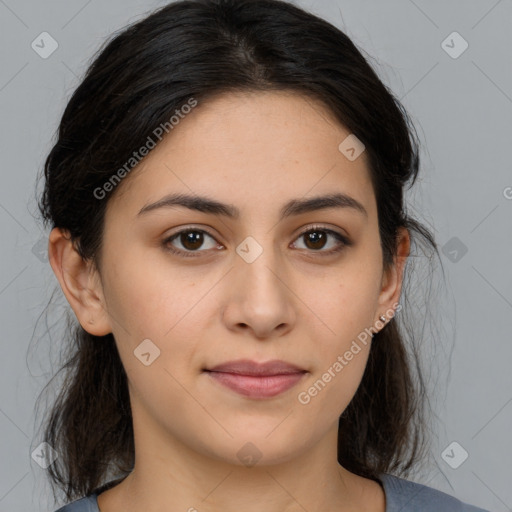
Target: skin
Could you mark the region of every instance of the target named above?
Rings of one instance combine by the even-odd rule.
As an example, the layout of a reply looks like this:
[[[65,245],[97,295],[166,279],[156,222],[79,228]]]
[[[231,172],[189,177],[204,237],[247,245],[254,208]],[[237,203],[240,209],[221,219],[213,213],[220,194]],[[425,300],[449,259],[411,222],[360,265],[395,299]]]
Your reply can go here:
[[[372,340],[306,405],[296,397],[319,379],[365,328],[375,326],[383,313],[389,319],[399,300],[405,263],[410,249],[409,233],[402,228],[394,265],[384,272],[378,227],[377,206],[364,153],[351,162],[337,148],[349,133],[321,104],[297,94],[282,92],[231,93],[200,104],[124,179],[108,202],[100,268],[79,257],[66,232],[56,228],[50,234],[48,257],[64,293],[84,329],[97,336],[113,332],[128,379],[134,426],[136,457],[135,469],[122,483],[98,496],[100,512],[156,510],[213,512],[218,511],[385,511],[385,495],[379,483],[353,474],[339,465],[336,456],[338,419],[359,387]],[[282,359],[308,370],[298,385],[270,399],[246,398],[212,380],[203,368],[242,357],[259,361]],[[175,206],[137,215],[142,207],[174,192],[200,194],[238,207],[242,214],[236,220]],[[368,216],[349,208],[319,210],[280,220],[277,213],[286,201],[337,192],[347,193],[364,205]],[[321,255],[339,244],[332,235],[323,244],[312,245],[301,233],[317,223],[347,237],[354,243],[329,257]],[[179,237],[166,245],[200,255],[188,258],[167,252],[162,241],[183,228],[207,230],[202,244],[194,245]],[[143,339],[150,339],[161,354],[147,367],[133,353]],[[250,264],[235,249],[250,235],[264,251]],[[250,468],[236,455],[248,441],[257,447],[261,458]]]

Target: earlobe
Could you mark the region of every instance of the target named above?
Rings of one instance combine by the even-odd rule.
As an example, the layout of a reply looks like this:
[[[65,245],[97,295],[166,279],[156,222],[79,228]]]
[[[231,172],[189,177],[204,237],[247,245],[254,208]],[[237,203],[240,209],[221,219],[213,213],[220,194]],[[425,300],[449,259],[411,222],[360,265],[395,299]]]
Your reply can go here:
[[[48,255],[50,263],[64,294],[82,327],[91,334],[98,336],[102,336],[112,332],[108,316],[104,305],[102,285],[97,272],[91,262],[83,259],[76,249],[68,232],[59,228],[54,228],[49,235]]]

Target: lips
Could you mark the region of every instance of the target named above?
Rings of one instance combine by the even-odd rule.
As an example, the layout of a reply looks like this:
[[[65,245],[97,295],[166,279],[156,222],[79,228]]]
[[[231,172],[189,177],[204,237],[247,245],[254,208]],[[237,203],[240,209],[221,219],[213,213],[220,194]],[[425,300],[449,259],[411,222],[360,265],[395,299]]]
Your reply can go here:
[[[241,360],[226,362],[205,370],[210,377],[222,385],[244,396],[254,398],[269,398],[282,393],[297,384],[307,372],[306,370],[287,362],[279,360],[274,360],[262,363],[245,359]]]
[[[245,375],[261,376],[282,375],[305,372],[305,370],[295,365],[279,360],[273,360],[262,363],[245,359],[223,363],[206,370],[211,371]]]

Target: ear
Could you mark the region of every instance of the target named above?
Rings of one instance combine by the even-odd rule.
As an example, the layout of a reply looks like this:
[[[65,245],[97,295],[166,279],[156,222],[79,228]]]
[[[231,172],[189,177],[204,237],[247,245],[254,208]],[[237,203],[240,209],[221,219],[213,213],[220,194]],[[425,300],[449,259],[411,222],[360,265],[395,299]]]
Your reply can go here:
[[[410,236],[408,230],[403,226],[398,229],[397,236],[397,251],[392,265],[383,273],[382,286],[378,302],[377,316],[374,320],[374,324],[378,321],[380,322],[379,318],[383,315],[386,317],[386,324],[393,317],[399,300],[403,282],[403,276],[407,259],[410,253]]]
[[[91,335],[102,336],[112,332],[106,309],[100,277],[98,272],[91,262],[83,259],[76,249],[68,232],[59,228],[54,228],[49,235],[48,255],[51,266],[69,303],[82,327]]]

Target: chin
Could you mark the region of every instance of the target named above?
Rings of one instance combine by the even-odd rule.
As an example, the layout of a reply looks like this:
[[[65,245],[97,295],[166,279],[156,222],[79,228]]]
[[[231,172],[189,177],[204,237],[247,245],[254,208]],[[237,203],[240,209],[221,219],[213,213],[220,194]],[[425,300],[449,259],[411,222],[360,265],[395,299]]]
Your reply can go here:
[[[251,467],[256,466],[271,466],[289,462],[300,456],[304,452],[315,442],[311,439],[305,439],[300,436],[293,435],[289,432],[278,432],[278,423],[274,422],[272,426],[263,430],[247,428],[243,435],[234,435],[232,439],[226,435],[222,439],[203,447],[209,456],[231,465]]]

